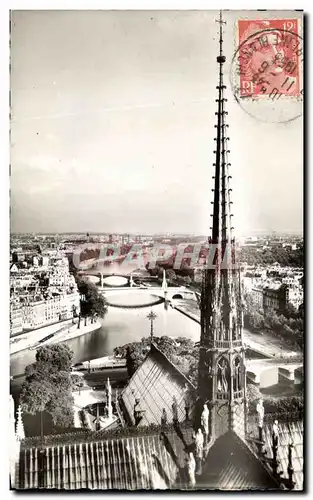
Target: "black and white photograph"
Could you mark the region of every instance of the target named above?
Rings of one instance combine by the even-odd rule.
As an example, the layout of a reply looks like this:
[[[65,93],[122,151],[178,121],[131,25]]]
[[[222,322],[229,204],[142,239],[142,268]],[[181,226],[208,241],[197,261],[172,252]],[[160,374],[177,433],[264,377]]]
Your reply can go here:
[[[187,491],[304,492],[304,414],[306,407],[304,388],[304,119],[304,11],[295,10],[124,10],[76,10],[8,10],[10,93],[10,179],[10,261],[4,264],[9,270],[9,374],[9,474],[8,483],[11,491]]]

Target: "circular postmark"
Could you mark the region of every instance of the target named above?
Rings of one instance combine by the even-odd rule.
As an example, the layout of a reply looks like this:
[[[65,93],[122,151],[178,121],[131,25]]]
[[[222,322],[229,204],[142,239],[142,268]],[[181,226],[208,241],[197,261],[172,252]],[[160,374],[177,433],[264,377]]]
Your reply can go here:
[[[270,21],[249,22],[244,20],[245,24],[242,28],[239,24],[239,45],[232,60],[230,75],[231,87],[235,98],[244,111],[256,119],[265,122],[289,122],[302,115],[303,101],[303,46],[302,37],[297,33],[298,27],[297,22],[290,27],[291,21],[272,26]],[[293,27],[297,29],[284,29]]]

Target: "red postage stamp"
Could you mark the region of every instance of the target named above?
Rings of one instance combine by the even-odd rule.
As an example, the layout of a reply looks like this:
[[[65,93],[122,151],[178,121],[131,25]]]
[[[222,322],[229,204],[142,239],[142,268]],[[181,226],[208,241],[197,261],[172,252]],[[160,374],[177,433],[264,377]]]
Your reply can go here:
[[[275,96],[289,96],[296,97],[300,95],[301,84],[300,80],[301,72],[299,67],[302,61],[302,39],[299,35],[299,19],[278,19],[264,20],[258,20],[238,20],[239,49],[237,70],[239,74],[240,97]]]

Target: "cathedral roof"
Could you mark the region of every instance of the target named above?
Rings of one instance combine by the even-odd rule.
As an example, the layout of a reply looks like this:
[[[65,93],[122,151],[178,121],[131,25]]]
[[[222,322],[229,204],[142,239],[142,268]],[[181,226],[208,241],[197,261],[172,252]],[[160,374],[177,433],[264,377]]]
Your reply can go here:
[[[185,465],[184,438],[189,445],[192,440],[192,428],[184,429],[183,440],[173,429],[163,433],[161,430],[147,429],[138,435],[125,434],[120,436],[103,438],[99,441],[44,447],[42,454],[39,448],[31,448],[21,449],[20,460],[18,489],[48,488],[77,490],[78,489],[130,489],[134,490],[151,489],[184,488],[185,483],[182,469]]]
[[[70,445],[57,444],[44,447],[42,455],[39,447],[27,447],[27,439],[23,444],[20,454],[19,481],[17,488],[22,489],[44,488],[69,489],[133,489],[188,489],[185,470],[187,454],[194,446],[193,429],[183,424],[175,428],[171,426],[133,429],[125,428],[114,433],[95,433],[83,442],[75,442],[75,435]],[[200,476],[197,476],[197,489],[247,490],[280,489],[279,484],[248,443],[243,440],[233,431],[228,431],[211,445]],[[281,461],[282,477],[287,477],[288,460],[286,456],[287,442],[291,433],[295,440],[294,462],[296,489],[303,490],[302,471],[303,466],[301,434],[302,424],[298,422],[280,424],[279,447],[278,457]],[[271,458],[271,424],[266,424],[265,429],[265,440],[269,458]]]
[[[284,478],[288,478],[288,446],[292,441],[293,445],[292,461],[294,470],[293,479],[295,483],[295,490],[303,490],[303,471],[304,467],[303,444],[303,419],[299,418],[287,421],[281,421],[278,416],[278,449],[277,456],[279,463],[279,470]],[[273,422],[268,421],[264,423],[263,431],[264,439],[264,449],[267,453],[268,458],[272,456],[272,434]],[[252,435],[256,435],[256,424],[248,420],[248,423],[251,430],[254,426],[255,431],[250,434]]]
[[[277,482],[244,440],[241,439],[234,431],[230,430],[218,438],[213,444],[209,450],[207,458],[201,475],[198,481],[198,486],[207,489],[232,490],[245,490],[280,489],[278,482]]]
[[[190,399],[190,393],[194,392],[195,388],[179,369],[175,367],[167,357],[153,344],[149,353],[141,365],[136,371],[121,394],[121,406],[126,420],[130,425],[134,425],[134,406],[137,398],[140,398],[140,408],[144,411],[142,420],[139,425],[146,426],[152,424],[160,425],[162,414],[164,407],[167,414],[168,422],[172,422],[173,418],[173,403],[177,405],[178,421],[185,421],[185,402],[187,398]]]

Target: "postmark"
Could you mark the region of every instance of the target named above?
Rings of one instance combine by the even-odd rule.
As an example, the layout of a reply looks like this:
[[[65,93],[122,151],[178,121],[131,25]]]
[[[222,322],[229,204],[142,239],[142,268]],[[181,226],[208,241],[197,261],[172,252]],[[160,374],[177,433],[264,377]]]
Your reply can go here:
[[[239,20],[237,25],[238,41],[238,46],[232,61],[230,78],[232,90],[237,101],[246,112],[258,120],[269,122],[287,122],[301,116],[303,103],[303,43],[300,34],[300,19],[273,19],[271,20]]]

